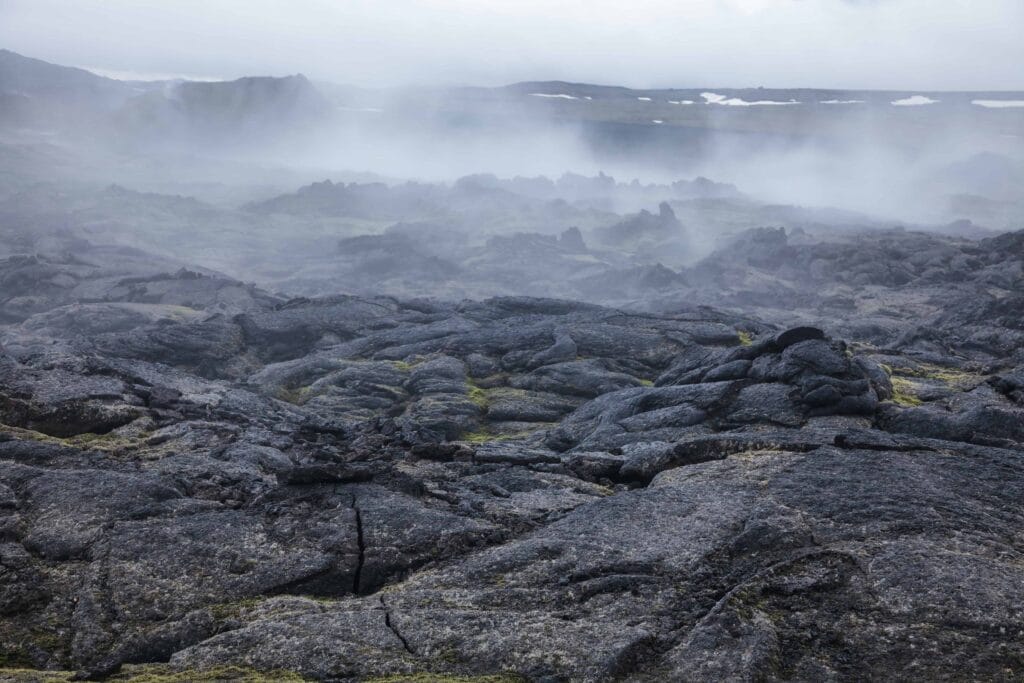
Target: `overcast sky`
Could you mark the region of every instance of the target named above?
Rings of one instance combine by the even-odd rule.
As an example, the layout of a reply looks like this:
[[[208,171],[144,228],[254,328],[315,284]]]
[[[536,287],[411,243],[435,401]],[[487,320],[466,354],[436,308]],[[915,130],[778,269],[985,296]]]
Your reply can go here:
[[[568,80],[647,87],[753,86],[912,89],[1024,89],[1024,0],[0,0],[0,47],[55,62],[123,73],[232,78],[244,75],[304,73],[312,78],[371,86],[425,83],[497,85],[520,80]]]

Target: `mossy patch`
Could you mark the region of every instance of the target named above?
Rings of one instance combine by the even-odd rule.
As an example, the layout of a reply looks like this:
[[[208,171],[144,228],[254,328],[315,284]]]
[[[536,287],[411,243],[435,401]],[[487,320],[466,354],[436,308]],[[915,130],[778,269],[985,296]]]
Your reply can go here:
[[[894,375],[891,379],[892,391],[893,391],[892,400],[899,405],[906,407],[914,407],[922,405],[922,400],[915,394],[916,388],[912,381]]]
[[[27,668],[9,667],[2,665],[3,660],[0,658],[0,681],[10,681],[13,683],[63,683],[73,680],[74,672],[70,671],[50,671]]]
[[[941,382],[952,388],[963,390],[972,388],[984,380],[984,376],[976,373],[947,368],[931,364],[921,364],[916,368],[900,369],[899,374],[903,376],[924,379]]]
[[[502,436],[493,433],[485,429],[464,433],[459,437],[463,441],[476,444],[502,440]]]
[[[125,666],[121,673],[106,680],[130,683],[192,683],[197,681],[212,682],[230,681],[234,683],[269,683],[273,682],[296,683],[311,680],[293,672],[278,670],[263,672],[248,667],[234,666],[225,666],[199,670],[195,669],[176,670],[166,665],[144,665],[140,666]]]
[[[425,672],[422,673],[405,674],[367,679],[365,683],[526,683],[527,679],[515,674],[503,674],[468,676],[449,675]]]
[[[459,440],[470,443],[478,444],[482,443],[507,441],[525,438],[535,434],[538,432],[555,427],[559,423],[545,422],[530,423],[534,428],[517,431],[499,432],[485,426],[481,429],[475,431],[465,432],[460,436]]]
[[[296,405],[302,405],[310,398],[311,386],[304,386],[293,388],[282,388],[278,394],[278,398],[283,401]]]
[[[68,438],[64,442],[77,448],[107,452],[118,452],[140,447],[150,434],[146,433],[131,437],[120,435],[112,432],[105,434],[83,434]]]
[[[939,382],[954,390],[967,391],[974,388],[984,380],[984,376],[976,373],[952,369],[925,363],[919,363],[912,367],[903,367],[895,368],[887,364],[880,364],[881,368],[889,375],[893,391],[893,402],[906,407],[913,407],[922,405],[922,401],[917,394],[918,389],[916,380],[920,381]]]
[[[470,380],[467,380],[467,396],[471,402],[483,411],[486,411],[490,403],[490,399],[486,390],[479,387]]]
[[[105,434],[85,433],[69,437],[55,437],[34,430],[16,427],[0,423],[0,433],[8,434],[20,440],[36,442],[84,450],[89,450],[114,453],[141,447],[150,434],[146,433],[135,436],[127,436],[113,432],[109,432]]]
[[[256,607],[265,599],[261,598],[247,598],[236,601],[212,605],[208,608],[213,617],[219,619],[225,619],[238,618],[245,611]]]
[[[740,329],[737,333],[738,340],[741,345],[745,346],[749,346],[753,344],[753,335],[749,332]]]
[[[476,444],[492,442],[499,442],[513,440],[527,437],[543,429],[551,427],[551,423],[537,423],[539,428],[529,430],[513,432],[495,432],[485,428],[475,431],[463,433],[460,437],[460,441]]]
[[[69,445],[65,439],[50,436],[43,433],[28,429],[8,425],[0,423],[0,432],[14,437],[23,441],[33,441],[56,445]]]
[[[404,372],[409,372],[419,365],[426,362],[427,358],[421,355],[417,355],[408,360],[395,360],[390,362],[395,369]]]

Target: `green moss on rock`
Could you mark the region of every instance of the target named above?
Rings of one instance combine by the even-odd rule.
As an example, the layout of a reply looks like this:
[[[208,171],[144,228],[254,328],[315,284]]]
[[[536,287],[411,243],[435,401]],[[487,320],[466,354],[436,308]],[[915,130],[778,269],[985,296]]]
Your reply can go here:
[[[63,683],[73,680],[74,672],[68,671],[51,671],[26,668],[11,667],[0,657],[0,681],[15,683]]]
[[[483,411],[486,411],[489,405],[490,401],[489,397],[486,391],[469,381],[467,384],[467,395],[470,401]]]
[[[222,682],[243,683],[295,683],[307,681],[308,679],[294,672],[278,670],[263,672],[248,667],[234,666],[225,666],[199,670],[195,669],[176,670],[166,665],[143,665],[139,666],[125,666],[122,672],[107,680],[131,683],[191,683],[199,681],[215,683]]]
[[[435,673],[423,672],[424,673],[405,674],[367,679],[365,683],[524,683],[529,680],[515,674],[502,674],[471,676],[448,675]]]
[[[893,394],[892,400],[899,405],[906,407],[914,407],[922,405],[922,401],[916,394],[915,385],[909,380],[899,377],[893,376],[891,380]]]
[[[0,433],[7,434],[23,441],[30,441],[85,450],[99,451],[109,453],[117,453],[143,446],[148,433],[132,436],[126,436],[112,431],[104,434],[86,433],[68,437],[57,437],[29,429],[0,424]]]

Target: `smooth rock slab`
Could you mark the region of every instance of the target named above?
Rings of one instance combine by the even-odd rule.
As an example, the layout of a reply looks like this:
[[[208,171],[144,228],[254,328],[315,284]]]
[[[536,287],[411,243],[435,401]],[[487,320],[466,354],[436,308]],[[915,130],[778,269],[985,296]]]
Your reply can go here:
[[[1024,640],[1021,636],[1024,543],[1019,533],[1024,517],[1017,503],[1024,490],[1024,469],[1013,451],[975,449],[973,457],[917,452],[842,451],[826,447],[811,452],[755,451],[663,472],[647,488],[590,502],[532,534],[415,576],[383,594],[393,624],[410,648],[403,654],[386,638],[368,650],[363,635],[350,632],[355,603],[339,605],[337,617],[312,621],[307,618],[251,624],[246,633],[286,633],[299,647],[328,638],[335,650],[316,660],[296,660],[290,652],[270,654],[265,637],[220,636],[176,656],[181,663],[258,661],[260,667],[353,667],[356,675],[380,674],[413,661],[432,671],[442,656],[450,672],[493,673],[510,670],[529,677],[592,681],[623,675],[633,680],[886,677],[898,669],[920,679],[968,670],[981,677],[997,677],[1024,664]],[[381,604],[362,603],[363,619],[373,620]],[[360,647],[366,656],[356,664],[344,654]],[[884,481],[876,476],[881,466],[891,473]]]

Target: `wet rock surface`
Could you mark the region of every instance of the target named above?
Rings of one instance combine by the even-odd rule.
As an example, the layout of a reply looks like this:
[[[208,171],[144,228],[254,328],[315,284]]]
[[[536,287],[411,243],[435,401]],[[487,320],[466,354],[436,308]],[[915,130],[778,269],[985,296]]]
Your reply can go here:
[[[554,299],[508,297],[458,303],[340,295],[289,300],[211,272],[182,270],[137,251],[130,260],[83,248],[80,260],[16,256],[1,263],[0,388],[0,655],[6,668],[65,670],[98,679],[147,664],[184,672],[228,667],[324,680],[358,680],[391,675],[516,676],[530,680],[856,680],[901,674],[910,679],[1014,678],[1024,671],[1024,512],[1024,387],[1013,293],[995,294],[983,307],[963,308],[954,287],[911,256],[905,271],[946,293],[946,305],[933,296],[930,335],[914,319],[868,340],[847,334],[863,320],[806,309],[787,317],[771,307],[685,308],[648,313]],[[1007,236],[986,244],[962,266],[968,279],[1017,287],[1016,241]],[[839,251],[831,267],[807,270],[859,281],[861,261]],[[876,284],[909,302],[908,284],[889,271]],[[793,259],[785,234],[759,236]],[[754,268],[775,268],[772,249],[759,248]],[[585,249],[576,234],[565,237],[564,249]],[[734,254],[716,257],[723,272],[733,267]]]

